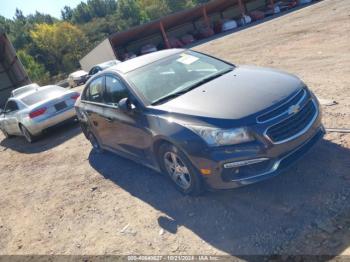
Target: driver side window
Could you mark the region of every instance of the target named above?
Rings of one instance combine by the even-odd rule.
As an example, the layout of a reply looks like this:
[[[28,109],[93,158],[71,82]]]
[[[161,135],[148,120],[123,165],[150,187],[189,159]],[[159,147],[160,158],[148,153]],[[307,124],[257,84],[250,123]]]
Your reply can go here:
[[[11,113],[16,111],[20,109],[19,108],[16,102],[11,100],[7,102],[5,108],[5,113]]]
[[[100,103],[104,102],[103,101],[104,77],[101,77],[94,79],[90,84],[86,93],[86,97],[88,101]]]
[[[105,99],[105,103],[112,105],[116,105],[121,99],[126,98],[128,97],[128,93],[126,88],[119,78],[118,80],[118,78],[111,76],[106,76],[106,86]]]

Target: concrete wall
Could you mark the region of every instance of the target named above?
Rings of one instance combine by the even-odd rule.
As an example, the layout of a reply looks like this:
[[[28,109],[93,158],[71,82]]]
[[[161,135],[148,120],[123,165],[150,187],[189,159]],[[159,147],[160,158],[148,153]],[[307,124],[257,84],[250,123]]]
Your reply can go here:
[[[96,65],[107,61],[116,59],[113,49],[108,38],[103,41],[86,55],[79,61],[82,69],[88,72],[89,72],[92,67]]]

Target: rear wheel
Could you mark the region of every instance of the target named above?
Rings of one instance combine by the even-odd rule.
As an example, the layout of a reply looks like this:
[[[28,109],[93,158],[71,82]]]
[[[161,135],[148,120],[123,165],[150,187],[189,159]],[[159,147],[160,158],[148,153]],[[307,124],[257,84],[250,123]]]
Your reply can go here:
[[[104,150],[101,147],[97,139],[93,133],[91,132],[88,133],[88,138],[94,150],[98,153],[103,153]]]
[[[162,168],[169,176],[175,185],[178,190],[185,194],[194,195],[198,195],[203,192],[203,187],[201,178],[196,170],[188,159],[183,152],[176,147],[172,145],[168,144],[164,144],[160,147],[159,154],[159,158],[161,161]]]
[[[35,137],[29,132],[27,128],[22,125],[20,125],[20,129],[23,136],[24,136],[28,143],[33,143],[35,141]]]

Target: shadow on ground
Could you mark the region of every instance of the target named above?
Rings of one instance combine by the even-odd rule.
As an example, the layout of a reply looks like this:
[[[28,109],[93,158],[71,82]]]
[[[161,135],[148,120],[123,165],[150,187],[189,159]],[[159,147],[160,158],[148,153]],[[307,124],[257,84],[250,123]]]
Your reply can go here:
[[[337,255],[350,245],[349,230],[350,200],[350,150],[323,139],[301,160],[292,167],[290,171],[275,178],[256,184],[232,190],[213,192],[208,192],[199,197],[192,197],[184,196],[174,189],[170,181],[165,176],[158,174],[139,165],[110,153],[99,154],[91,152],[89,157],[90,165],[102,175],[133,195],[166,214],[158,218],[159,225],[169,232],[175,235],[179,226],[185,226],[211,245],[218,249],[234,255],[271,254],[320,254]]]
[[[0,146],[4,147],[3,151],[8,148],[21,153],[25,153],[30,154],[43,152],[51,149],[80,134],[81,133],[81,129],[77,121],[71,121],[67,123],[62,125],[61,125],[49,130],[39,137],[38,140],[30,144],[26,141],[24,137],[13,137],[9,139],[4,139],[0,142]]]

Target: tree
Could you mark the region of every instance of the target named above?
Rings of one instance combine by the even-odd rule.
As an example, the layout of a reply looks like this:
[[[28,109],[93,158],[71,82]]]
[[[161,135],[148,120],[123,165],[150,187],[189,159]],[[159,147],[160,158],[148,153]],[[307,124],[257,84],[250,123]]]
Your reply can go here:
[[[73,10],[68,6],[64,6],[62,10],[61,11],[61,16],[63,20],[67,21],[71,21],[73,16]]]
[[[18,20],[24,22],[25,22],[26,18],[23,14],[23,13],[20,9],[16,8],[15,13],[14,20]]]
[[[16,52],[19,58],[27,72],[31,80],[35,82],[44,83],[48,81],[49,76],[45,69],[43,65],[36,62],[34,58],[28,54],[25,50],[20,50]]]
[[[92,18],[90,14],[88,5],[86,3],[82,2],[73,10],[72,19],[72,21],[75,23],[82,23],[91,21]]]
[[[195,2],[192,0],[175,0],[177,1],[171,0],[166,0],[166,2],[172,12],[175,12],[180,11],[185,9],[194,7],[195,6]]]
[[[13,22],[11,20],[7,19],[4,17],[0,15],[0,32],[10,33],[10,26],[11,28],[10,24]]]
[[[166,1],[167,0],[139,0],[139,5],[141,8],[145,13],[148,20],[150,20],[159,19],[159,18],[168,14],[171,13],[171,10],[168,5]]]
[[[70,20],[75,23],[80,24],[92,21],[95,18],[101,18],[114,13],[117,7],[117,5],[116,0],[89,0],[85,3],[86,2],[81,2],[77,7],[72,10],[72,14],[71,18],[66,19],[64,18],[71,12],[65,9],[64,8],[61,12],[64,19],[65,20]]]
[[[131,0],[118,0],[117,5],[117,9],[115,14],[113,17],[113,19],[116,25],[117,25],[118,31],[125,30],[130,27],[138,25],[149,20],[146,14],[142,9],[140,5],[139,1]]]
[[[57,19],[48,14],[44,14],[37,11],[36,11],[34,15],[28,15],[26,18],[26,23],[33,25],[37,23],[44,23],[53,24],[53,23],[58,21]]]
[[[51,68],[51,74],[56,74],[62,72],[69,72],[79,66],[78,62],[88,45],[88,42],[83,32],[77,27],[67,22],[61,22],[50,25],[51,24],[37,24],[34,29],[30,33],[32,39],[37,48],[44,54],[46,55],[47,68]],[[51,67],[53,63],[56,67]]]

